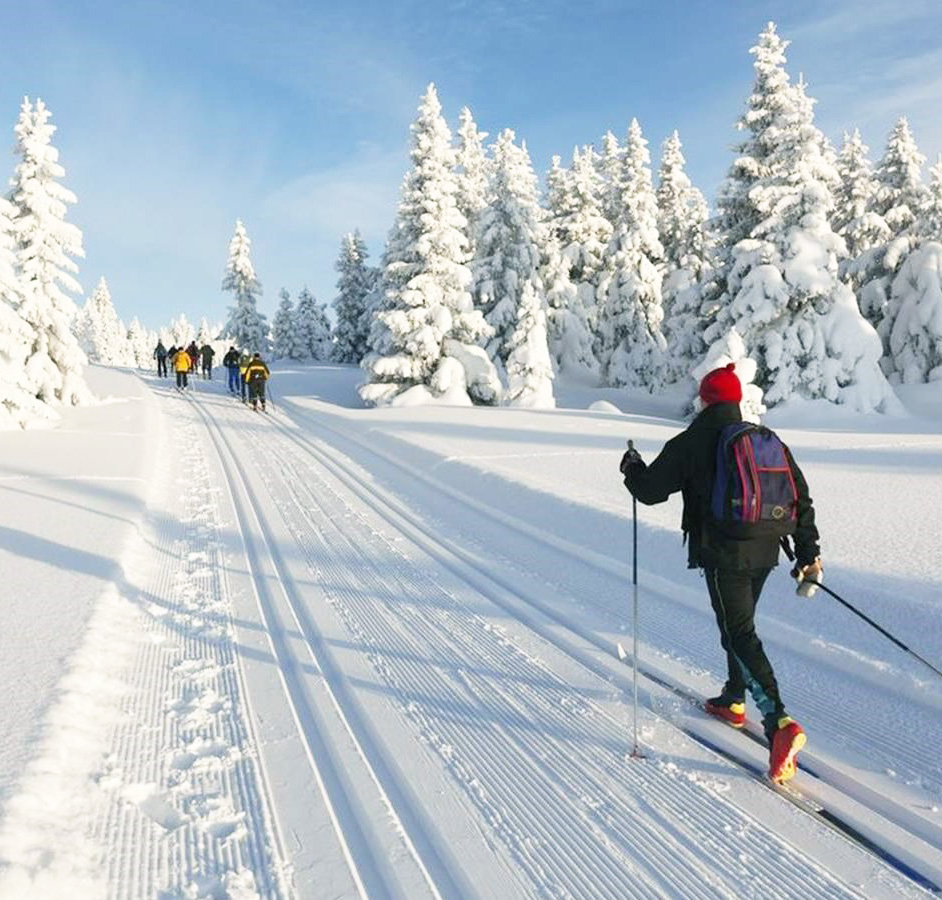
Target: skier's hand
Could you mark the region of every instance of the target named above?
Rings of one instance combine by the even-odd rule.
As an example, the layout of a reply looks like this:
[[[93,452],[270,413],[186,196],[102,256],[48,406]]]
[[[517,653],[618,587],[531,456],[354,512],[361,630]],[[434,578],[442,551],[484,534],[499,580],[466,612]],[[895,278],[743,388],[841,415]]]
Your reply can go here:
[[[640,465],[644,465],[643,461],[637,450],[631,447],[624,453],[619,467],[622,474],[626,475],[632,466]]]
[[[799,583],[805,580],[812,580],[816,582],[820,582],[823,569],[821,558],[817,557],[812,563],[804,566],[796,565],[791,574]]]

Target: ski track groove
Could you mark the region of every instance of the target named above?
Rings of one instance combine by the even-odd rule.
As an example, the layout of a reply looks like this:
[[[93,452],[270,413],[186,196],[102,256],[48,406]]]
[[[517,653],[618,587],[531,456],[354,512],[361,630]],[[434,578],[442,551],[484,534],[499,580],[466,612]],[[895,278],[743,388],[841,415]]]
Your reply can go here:
[[[175,443],[183,430],[185,442],[173,451],[181,460],[170,488],[176,499],[162,498],[160,512],[148,514],[149,557],[154,561],[136,601],[142,607],[140,643],[109,756],[96,778],[110,795],[97,830],[109,852],[105,866],[109,898],[183,898],[193,891],[219,897],[237,886],[269,899],[285,896],[277,850],[242,707],[243,690],[234,664],[228,596],[221,589],[222,562],[211,482],[195,421],[184,403],[170,401]]]
[[[894,772],[900,783],[917,786],[942,798],[942,766],[930,747],[909,743],[901,744],[894,736],[907,733],[911,711],[900,709],[899,697],[890,693],[883,697],[883,721],[895,722],[900,726],[873,735],[861,727],[861,722],[870,722],[870,716],[862,716],[833,703],[810,687],[804,691],[790,690],[791,695],[799,696],[805,722],[814,730],[815,722],[841,735],[841,745],[879,769]],[[460,490],[451,488],[362,439],[325,423],[301,407],[291,407],[300,413],[302,419],[368,451],[393,469],[405,473],[430,490],[467,504],[468,510],[488,519],[494,525],[568,556],[573,563],[588,570],[593,578],[606,580],[608,586],[583,599],[602,616],[609,630],[617,632],[624,626],[625,609],[605,601],[604,597],[618,597],[624,593],[624,576],[618,570],[619,562],[593,558],[599,555],[561,538],[547,539],[526,523],[515,529],[513,516],[502,511],[495,511],[483,500],[465,497]],[[680,606],[684,613],[705,623],[703,628],[679,629],[672,610],[650,610],[645,623],[646,643],[656,650],[658,645],[673,647],[668,659],[689,662],[703,657],[703,645],[686,640],[686,634],[702,633],[714,624],[709,605],[694,608],[678,601],[655,586],[645,588],[675,607]],[[541,574],[522,569],[517,561],[504,556],[500,559],[502,568],[533,577]],[[789,677],[788,659],[777,663],[780,683],[789,684],[798,680]],[[496,540],[485,549],[488,554],[498,557],[501,544]],[[818,655],[815,661],[832,666],[832,661]],[[774,646],[776,642],[773,633],[763,643]],[[469,528],[468,543],[472,543],[474,530]],[[559,589],[555,584],[546,581],[547,587]],[[937,709],[925,710],[937,717]],[[876,685],[882,694],[887,689]]]
[[[408,710],[410,692],[404,688],[402,679],[408,677],[418,682],[412,693],[422,697],[421,689],[441,689],[442,685],[440,679],[423,685],[420,672],[404,661],[413,657],[421,658],[421,643],[416,644],[415,636],[420,628],[428,628],[429,617],[421,616],[400,625],[394,629],[388,625],[371,639],[363,641],[365,648],[373,647],[372,658],[376,657],[375,646],[384,646],[378,642],[406,634],[413,635],[412,641],[403,641],[396,654],[392,654],[396,662],[388,662],[379,670],[379,674],[400,696],[404,707]],[[610,896],[622,896],[624,891],[624,877],[629,849],[636,847],[643,834],[621,831],[616,826],[619,821],[631,822],[636,809],[616,803],[617,808],[608,814],[608,823],[589,822],[584,812],[575,805],[574,809],[579,820],[578,825],[590,824],[597,836],[605,836],[601,842],[589,841],[588,848],[598,856],[599,850],[598,844],[617,849],[619,841],[625,848],[614,861],[597,862],[600,871],[611,864]],[[507,745],[514,746],[517,760],[527,762],[519,767],[497,769],[502,775],[494,781],[498,786],[515,784],[522,772],[526,772],[534,791],[547,791],[544,779],[532,764],[532,759],[537,757],[538,746],[521,744],[521,740],[503,729],[502,740],[485,749],[491,752],[490,764],[494,766],[506,765]],[[330,574],[335,577],[330,581],[330,590],[336,597],[337,589],[333,582],[349,576],[349,565],[340,567],[338,572],[324,568],[326,559],[337,549],[323,538],[324,523],[308,521],[305,529],[296,525],[291,529],[305,553],[311,571],[319,576]],[[553,793],[544,795],[544,808],[553,810],[560,799],[566,799],[566,792],[575,793],[587,779],[592,768],[598,765],[595,757],[586,756],[582,760],[584,771],[580,771],[579,777],[568,780],[561,777],[572,763],[572,755],[563,754],[563,758],[556,760]],[[798,877],[795,883],[803,886],[799,896],[811,883],[815,886],[817,895],[843,895],[849,887],[835,882],[826,872],[818,871],[816,867],[799,858],[791,866]],[[389,577],[390,573],[387,568],[381,572],[377,569],[375,573],[376,584],[364,591],[354,584],[349,590],[347,601],[348,616],[359,615],[360,634],[368,634],[362,630],[364,625],[376,625],[376,603],[367,603],[366,608],[358,610],[352,604],[365,593],[370,597],[383,596],[378,590]],[[429,586],[423,583],[417,585],[413,584],[415,577],[414,566],[406,561],[390,544],[386,544],[387,555],[390,550],[401,560],[396,568],[412,566],[413,571],[407,573],[404,581],[402,571],[396,571],[398,591],[393,591],[386,597],[382,608],[387,611],[394,608],[409,611],[410,603],[403,604],[401,598],[403,589],[418,594],[419,598],[426,596]],[[686,874],[689,867],[685,866],[678,872],[672,873],[684,883],[685,878],[689,879],[685,885],[685,894],[689,896],[734,896],[737,888],[712,883],[708,888],[693,876]],[[676,886],[677,881],[664,881],[663,872],[668,870],[665,864],[671,862],[673,856],[681,850],[683,842],[679,840],[662,858],[662,862],[657,866],[660,876],[643,885],[644,891],[650,890],[652,896],[658,896]],[[687,805],[691,800],[689,792],[680,790],[676,778],[664,776],[658,786],[677,792],[675,797],[681,801],[671,826],[686,834],[691,834],[687,828],[680,828],[680,823],[687,817]],[[781,873],[776,867],[759,866],[760,871],[750,873],[753,878],[761,875],[757,896],[771,892],[782,892]],[[458,647],[453,638],[457,626],[468,627],[460,618],[448,617],[441,629],[424,636],[432,646],[444,642],[446,646]],[[727,805],[727,812],[739,820],[741,825],[758,829],[759,834],[752,837],[754,851],[757,858],[762,859],[761,849],[771,837],[765,830],[753,823],[740,811]],[[292,481],[294,495],[304,491],[311,501],[320,504],[326,483],[321,479],[316,493],[296,469]],[[253,463],[264,475],[267,469],[269,476],[276,471],[271,459],[271,452],[274,441],[266,441],[266,454],[260,454],[255,447]],[[339,523],[347,523],[357,517],[356,510],[349,506],[339,515],[330,515],[322,505],[325,520],[343,535],[343,529]],[[712,827],[718,796],[697,786],[704,795],[700,800],[705,818],[709,819]],[[290,461],[282,455],[277,459],[277,478],[268,478],[269,488],[277,502],[278,483],[284,472],[291,469]],[[499,661],[502,667],[508,662],[506,651],[469,663],[478,666]],[[605,784],[601,782],[593,775],[594,786],[600,793],[611,792],[615,783],[603,772]],[[305,531],[319,536],[320,552],[304,547]],[[571,882],[561,886],[566,893],[558,894],[551,891],[551,895],[567,896],[574,891],[576,896],[580,894],[581,886]],[[516,698],[518,703],[524,703],[523,707],[517,707],[518,715],[528,705],[532,708],[535,698],[531,694]],[[474,746],[474,737],[466,731],[455,745],[465,747]],[[523,833],[531,833],[544,827],[537,818],[531,821],[522,829]],[[364,523],[364,533],[359,536],[361,541],[376,540],[376,532]],[[655,834],[650,841],[649,853],[660,852],[659,838],[664,836]],[[604,735],[607,741],[617,743],[619,733],[613,724],[611,730]],[[476,631],[466,637],[470,646],[479,646],[480,632]],[[571,838],[576,844],[584,839],[581,827],[575,827]],[[517,791],[512,791],[510,797],[504,798],[504,803],[512,806],[516,800]],[[465,680],[463,685],[467,693],[475,694],[469,681]],[[478,695],[474,701],[486,710],[487,706]],[[435,585],[436,590],[445,595],[445,604],[449,602],[447,592]],[[286,507],[283,502],[275,504],[285,515]],[[500,697],[501,704],[505,706],[509,698],[505,695]],[[537,882],[537,888],[545,891],[548,885]],[[355,547],[357,542],[347,537],[348,546]],[[391,674],[391,667],[398,664],[397,675]],[[303,517],[306,509],[295,501]],[[316,477],[316,471],[310,471],[307,478]],[[454,600],[450,601],[453,608],[457,605]],[[536,812],[535,808],[528,811],[531,815]],[[493,685],[487,685],[488,689],[493,691]],[[393,603],[398,596],[401,602]],[[310,461],[304,463],[311,469]],[[601,885],[595,884],[593,888],[598,889]],[[570,881],[563,876],[562,882]],[[487,786],[493,786],[490,779]],[[635,888],[643,887],[636,883]],[[545,670],[539,673],[545,676]]]
[[[810,685],[807,690],[789,692],[801,696],[802,719],[813,733],[818,722],[823,730],[841,733],[841,747],[854,751],[875,768],[893,772],[895,780],[942,797],[942,766],[930,747],[898,742],[898,735],[907,733],[912,707],[901,708],[899,698],[885,693],[885,686],[879,688],[878,700],[882,700],[881,721],[895,721],[899,726],[874,735],[866,734],[861,726],[871,718],[832,702]],[[524,522],[520,530],[513,530],[513,515],[491,509],[484,501],[469,498],[371,445],[320,421],[299,408],[304,421],[365,449],[391,467],[408,475],[432,491],[443,494],[452,502],[466,500],[470,512],[479,514],[494,525],[545,548],[564,553],[593,579],[603,579],[603,587],[590,593],[576,594],[599,614],[608,630],[617,633],[623,630],[626,616],[624,607],[602,599],[624,595],[623,578],[615,572],[619,564],[606,559],[602,568],[593,551],[588,551],[561,538],[545,538]],[[708,606],[692,607],[673,598],[655,586],[648,589],[667,601],[674,609],[649,608],[644,631],[659,640],[644,639],[655,653],[672,662],[689,662],[703,656],[703,645],[690,641],[687,636],[713,632],[713,618]],[[500,555],[501,541],[495,540],[483,549],[485,554],[500,559],[500,568],[534,579],[543,578],[540,572],[521,568],[518,561]],[[799,681],[791,676],[788,658],[777,663],[780,683],[787,684]],[[678,627],[677,613],[690,617],[699,627]],[[470,527],[462,538],[466,544],[482,547],[473,540],[476,529]],[[916,704],[924,715],[937,719],[937,709]],[[674,646],[669,655],[657,650],[657,644]],[[558,584],[546,581],[546,588],[559,593]],[[831,665],[830,661],[816,657],[822,664]],[[764,643],[775,645],[774,635]],[[564,570],[572,581],[572,568]],[[333,451],[341,449],[328,443]]]

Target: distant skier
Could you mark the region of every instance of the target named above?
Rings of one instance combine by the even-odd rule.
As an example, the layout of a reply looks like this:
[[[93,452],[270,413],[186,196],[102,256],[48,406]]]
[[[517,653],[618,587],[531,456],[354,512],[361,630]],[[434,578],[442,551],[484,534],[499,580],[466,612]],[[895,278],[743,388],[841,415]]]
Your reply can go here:
[[[184,390],[188,388],[188,373],[191,367],[191,359],[186,349],[182,348],[176,350],[172,358],[172,363],[176,376],[176,387],[180,390]]]
[[[720,695],[707,701],[706,710],[737,728],[745,725],[745,694],[747,687],[763,715],[763,725],[770,747],[769,777],[779,783],[795,775],[795,757],[806,741],[802,727],[786,714],[774,673],[755,629],[754,614],[762,587],[779,558],[780,538],[766,535],[734,539],[719,531],[711,512],[711,498],[719,436],[725,426],[742,421],[740,406],[743,388],[731,365],[710,371],[700,383],[699,394],[704,407],[685,431],[669,440],[653,463],[647,467],[636,450],[626,451],[620,465],[626,487],[640,502],[651,505],[666,501],[671,493],[683,492],[682,530],[688,543],[688,567],[703,569],[727,659],[727,681]],[[797,498],[794,543],[799,571],[817,580],[821,572],[819,537],[807,485],[788,449],[784,448]]]
[[[240,378],[239,361],[239,354],[233,345],[229,349],[223,358],[223,364],[226,368],[228,377],[227,386],[230,393],[235,394],[239,392],[239,382]]]
[[[247,383],[245,377],[246,370],[251,361],[251,357],[244,351],[239,358],[240,387],[241,391],[241,399],[244,404],[247,400]]]
[[[167,377],[167,362],[168,352],[160,339],[153,352],[153,357],[157,362],[158,377]]]
[[[202,368],[202,375],[204,379],[212,379],[212,373],[213,359],[215,355],[215,351],[209,343],[205,343],[199,350]]]
[[[249,397],[253,410],[257,410],[259,400],[261,404],[261,409],[265,412],[266,406],[265,386],[270,375],[268,367],[262,360],[260,354],[256,352],[246,368],[244,376],[245,383],[248,385]]]
[[[190,360],[190,366],[189,371],[194,374],[196,374],[197,370],[199,355],[199,350],[194,340],[190,342],[186,349],[186,352]]]

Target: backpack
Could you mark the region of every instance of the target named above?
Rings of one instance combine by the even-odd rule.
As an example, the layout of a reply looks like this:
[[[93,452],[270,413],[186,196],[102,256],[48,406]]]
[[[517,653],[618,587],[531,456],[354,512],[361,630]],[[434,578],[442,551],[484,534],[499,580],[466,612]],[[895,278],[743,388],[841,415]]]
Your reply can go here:
[[[798,492],[785,445],[774,432],[765,427],[745,421],[725,426],[720,433],[717,444],[715,470],[711,493],[710,511],[714,526],[725,536],[735,539],[762,538],[782,538],[795,532],[797,521]]]

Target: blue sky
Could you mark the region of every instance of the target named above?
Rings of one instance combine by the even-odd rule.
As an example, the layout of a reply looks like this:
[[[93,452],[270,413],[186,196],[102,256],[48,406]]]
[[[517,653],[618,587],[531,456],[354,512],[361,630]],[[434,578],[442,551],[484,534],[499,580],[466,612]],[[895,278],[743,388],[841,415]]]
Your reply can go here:
[[[105,275],[120,315],[154,327],[180,313],[222,321],[229,301],[219,288],[235,220],[242,217],[253,243],[253,259],[265,292],[259,307],[271,316],[282,286],[294,295],[306,283],[323,302],[334,297],[334,262],[343,232],[360,227],[376,260],[394,215],[399,183],[408,166],[408,128],[427,82],[435,82],[452,129],[464,104],[492,137],[508,126],[527,142],[537,171],[543,173],[555,152],[567,159],[574,145],[595,142],[608,128],[623,138],[632,115],[639,119],[657,164],[660,143],[675,127],[680,131],[691,177],[711,199],[731,160],[734,126],[753,82],[749,48],[769,18],[790,41],[789,72],[806,76],[820,126],[836,141],[844,129],[859,126],[876,159],[896,116],[907,114],[923,153],[933,159],[942,149],[942,5],[936,0],[791,0],[787,2],[578,0],[332,0],[226,0],[29,0],[28,9],[13,0],[0,0],[4,50],[0,57],[0,128],[8,128],[8,147],[23,95],[41,96],[51,110],[67,184],[80,198],[69,217],[84,231],[86,259],[79,264],[86,292]]]

